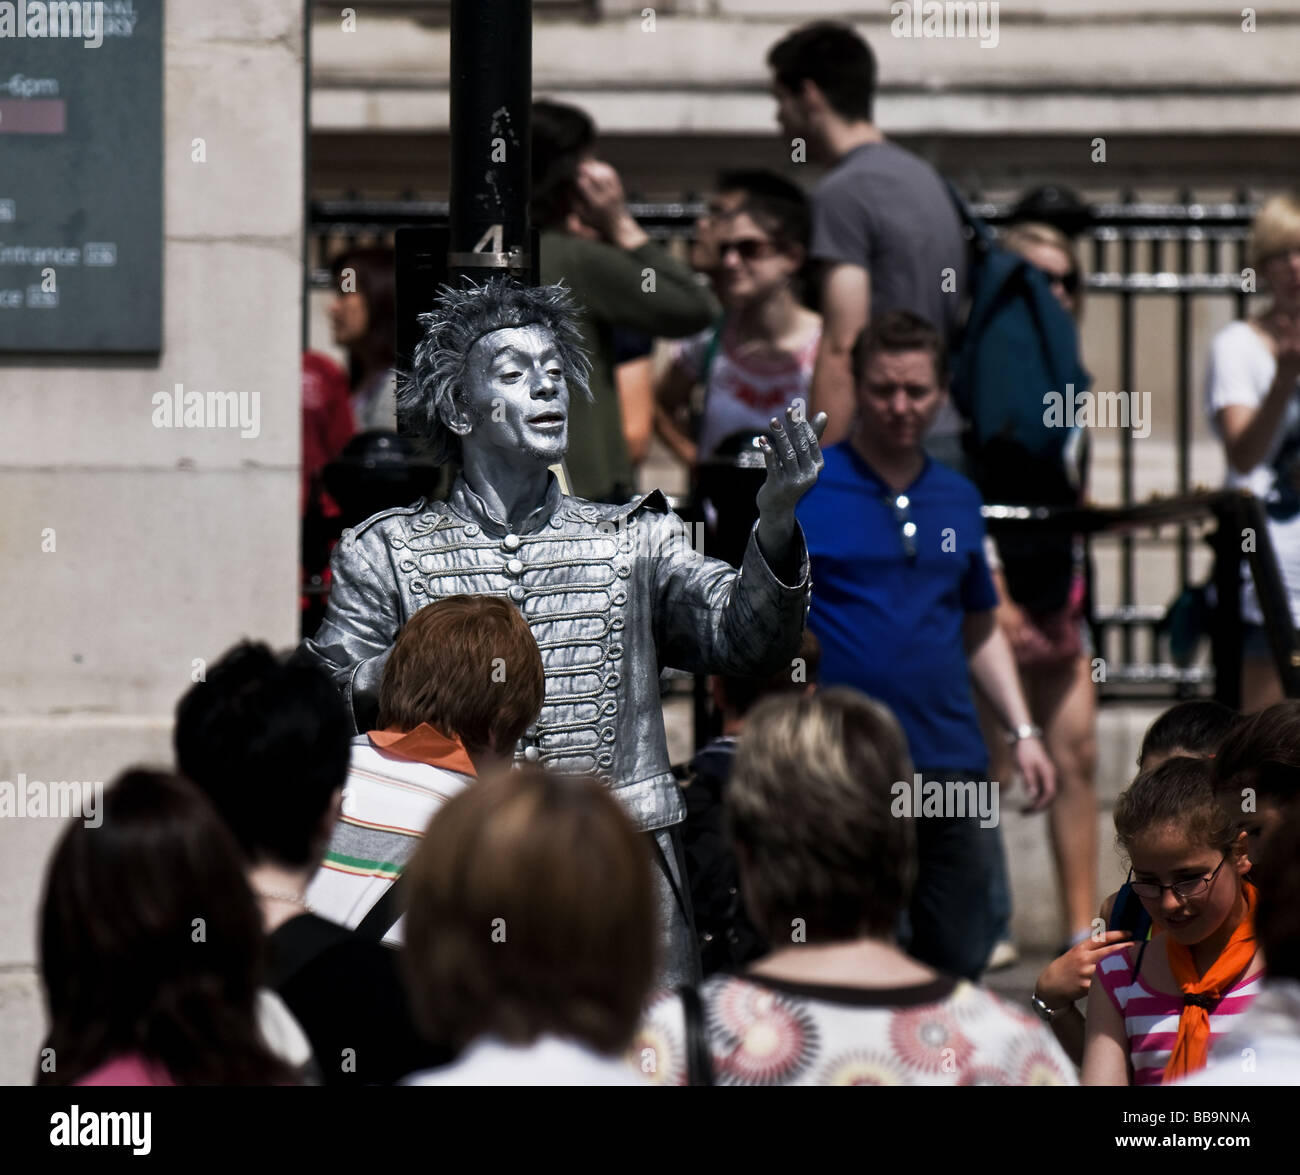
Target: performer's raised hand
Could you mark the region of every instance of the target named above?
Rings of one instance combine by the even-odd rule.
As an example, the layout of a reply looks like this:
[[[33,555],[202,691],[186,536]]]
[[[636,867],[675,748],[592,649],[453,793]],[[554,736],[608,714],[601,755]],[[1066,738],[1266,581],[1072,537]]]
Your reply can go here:
[[[763,452],[767,468],[767,476],[756,497],[759,515],[757,536],[760,550],[782,582],[794,582],[796,571],[793,546],[796,504],[815,483],[824,463],[819,443],[827,422],[826,413],[820,413],[810,422],[794,408],[788,408],[784,425],[777,417],[772,419],[772,434],[759,439],[759,448]]]
[[[811,489],[824,465],[819,443],[827,424],[827,413],[819,413],[811,422],[793,408],[786,408],[784,424],[774,416],[771,421],[771,435],[759,438],[759,446],[764,455],[767,468],[767,477],[756,498],[760,516],[767,514],[778,516],[785,511],[792,515],[797,502]]]

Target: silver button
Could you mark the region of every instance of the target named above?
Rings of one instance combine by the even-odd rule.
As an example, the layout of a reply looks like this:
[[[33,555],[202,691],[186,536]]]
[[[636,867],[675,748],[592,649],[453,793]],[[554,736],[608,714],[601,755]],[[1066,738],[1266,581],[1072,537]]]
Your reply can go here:
[[[514,551],[519,548],[521,541],[518,535],[510,533],[503,537],[502,543],[505,549],[509,551]]]
[[[605,768],[612,766],[613,760],[613,755],[609,753],[603,753],[597,758],[597,762],[600,767]]]
[[[604,683],[605,687],[611,689],[617,687],[621,681],[621,676],[616,672],[611,672],[605,679]]]
[[[523,573],[524,567],[523,562],[516,558],[512,558],[506,564],[506,569],[508,573],[515,576],[519,576]]]
[[[625,624],[622,618],[615,617],[611,622],[611,629],[614,631],[620,631],[624,628]]]
[[[629,577],[631,573],[630,568],[625,564],[621,564],[617,569],[617,575],[620,577],[625,579]]]
[[[601,740],[607,743],[612,743],[616,737],[616,731],[612,728],[606,727],[601,730]]]
[[[465,534],[470,537],[478,536],[481,528],[476,524],[471,522],[465,525]]]
[[[535,746],[528,746],[524,752],[524,758],[529,761],[537,761],[540,757],[540,750]]]
[[[621,590],[616,592],[612,598],[612,603],[617,606],[620,606],[626,603],[627,597],[626,592]]]
[[[603,703],[602,712],[607,715],[614,715],[617,711],[617,703],[611,699]]]
[[[509,598],[516,602],[524,600],[526,596],[526,590],[522,585],[514,584],[508,590],[508,594]]]
[[[608,658],[615,660],[620,659],[623,653],[623,649],[621,645],[611,645],[608,649]]]

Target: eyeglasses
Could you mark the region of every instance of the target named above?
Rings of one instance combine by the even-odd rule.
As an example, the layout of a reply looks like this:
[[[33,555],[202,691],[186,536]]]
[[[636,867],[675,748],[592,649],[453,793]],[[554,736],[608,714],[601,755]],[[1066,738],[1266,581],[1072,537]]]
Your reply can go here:
[[[725,259],[728,253],[734,250],[742,261],[749,262],[770,257],[777,251],[776,246],[773,242],[755,238],[748,238],[738,240],[718,243],[717,252],[720,260]]]
[[[916,541],[917,527],[910,514],[910,499],[905,493],[892,496],[886,494],[883,499],[893,512],[895,521],[899,524],[904,553],[909,562],[914,562],[917,556],[917,545]]]
[[[1162,898],[1164,890],[1169,889],[1180,899],[1190,899],[1198,897],[1208,892],[1219,872],[1227,860],[1226,855],[1216,868],[1210,875],[1181,881],[1166,885],[1154,882],[1132,882],[1132,869],[1129,874],[1129,883],[1134,894],[1142,899],[1158,901]]]

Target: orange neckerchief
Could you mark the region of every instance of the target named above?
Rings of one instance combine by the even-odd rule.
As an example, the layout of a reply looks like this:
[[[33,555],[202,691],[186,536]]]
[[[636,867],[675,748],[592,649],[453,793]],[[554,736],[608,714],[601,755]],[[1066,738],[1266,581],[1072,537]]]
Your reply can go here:
[[[459,736],[446,736],[428,723],[422,723],[413,730],[406,732],[394,729],[368,731],[369,742],[386,753],[476,778],[476,770]]]
[[[1251,883],[1242,881],[1247,910],[1222,951],[1203,977],[1199,977],[1189,948],[1166,936],[1166,951],[1172,973],[1183,994],[1185,1002],[1180,1016],[1177,1039],[1162,1080],[1167,1083],[1206,1067],[1210,1038],[1209,1009],[1225,995],[1250,966],[1256,951],[1254,916],[1258,891]],[[1197,1002],[1186,1002],[1190,997],[1197,997]]]

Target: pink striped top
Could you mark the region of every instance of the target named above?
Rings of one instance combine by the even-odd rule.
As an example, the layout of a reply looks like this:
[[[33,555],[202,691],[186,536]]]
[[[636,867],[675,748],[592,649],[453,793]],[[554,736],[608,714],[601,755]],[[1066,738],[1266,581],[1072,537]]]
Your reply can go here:
[[[1131,969],[1136,949],[1116,952],[1103,958],[1098,967],[1097,977],[1124,1019],[1135,1085],[1159,1085],[1177,1039],[1179,1021],[1183,1005],[1180,997],[1155,991],[1143,982],[1141,974],[1133,981]],[[1263,973],[1259,972],[1248,979],[1238,981],[1210,1013],[1211,1046],[1232,1027],[1235,1017],[1247,1008],[1262,987]],[[1148,964],[1152,951],[1165,949],[1158,937],[1148,946],[1143,968]]]

